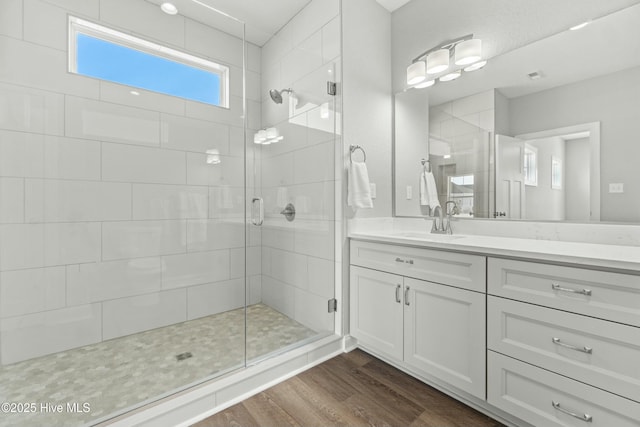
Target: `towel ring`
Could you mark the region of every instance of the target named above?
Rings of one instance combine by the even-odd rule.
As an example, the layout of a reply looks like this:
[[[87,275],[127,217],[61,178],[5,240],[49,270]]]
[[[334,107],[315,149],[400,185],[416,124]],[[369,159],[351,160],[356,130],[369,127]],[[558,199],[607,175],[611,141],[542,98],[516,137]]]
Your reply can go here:
[[[358,150],[362,151],[363,155],[363,162],[366,162],[366,153],[364,149],[361,146],[357,145],[350,145],[350,161],[353,162],[353,153],[357,150]]]
[[[430,161],[427,159],[423,158],[422,160],[421,158],[421,163],[423,167],[423,170],[427,172],[430,172]]]

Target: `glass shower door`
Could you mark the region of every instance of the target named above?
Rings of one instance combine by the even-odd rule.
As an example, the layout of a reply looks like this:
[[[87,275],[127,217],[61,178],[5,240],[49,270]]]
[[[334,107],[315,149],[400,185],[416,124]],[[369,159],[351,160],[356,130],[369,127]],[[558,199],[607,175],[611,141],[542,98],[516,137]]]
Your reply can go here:
[[[328,91],[334,86],[337,64],[330,61],[314,71],[293,82],[284,91],[279,87],[268,87],[269,79],[263,79],[262,96],[262,128],[248,130],[249,158],[254,157],[258,163],[253,177],[255,194],[264,200],[265,219],[261,227],[253,226],[254,230],[260,233],[261,251],[252,255],[261,257],[260,283],[261,299],[250,301],[247,308],[247,361],[251,363],[333,333],[335,315],[331,310],[335,284],[335,193],[336,182],[335,159],[338,140],[336,133],[336,96]],[[263,56],[263,66],[268,62]]]

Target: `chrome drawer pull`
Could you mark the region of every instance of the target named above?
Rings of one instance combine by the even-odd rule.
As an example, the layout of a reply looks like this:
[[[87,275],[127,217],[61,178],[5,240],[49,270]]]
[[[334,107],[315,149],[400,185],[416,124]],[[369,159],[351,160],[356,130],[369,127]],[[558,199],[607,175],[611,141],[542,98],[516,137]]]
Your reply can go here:
[[[592,422],[592,416],[585,413],[585,414],[581,415],[574,413],[563,408],[561,406],[559,402],[552,401],[552,406],[556,409],[566,414],[586,422]]]
[[[409,290],[410,292],[410,287],[407,286],[405,290],[404,297],[405,301],[405,305],[409,306],[410,304],[408,296]]]
[[[403,262],[406,262],[402,259],[398,257],[394,260],[397,262],[405,263]]]
[[[590,296],[592,295],[592,291],[588,289],[577,290],[568,288],[561,287],[560,285],[554,283],[553,282],[551,286],[553,290],[581,294],[583,295]]]
[[[554,337],[553,336],[552,341],[553,343],[560,346],[573,350],[589,354],[592,354],[593,350],[592,348],[586,346],[580,347],[568,344],[561,342],[560,338]]]
[[[397,303],[401,303],[400,296],[400,292],[401,286],[399,283],[396,288],[396,292],[395,297]]]
[[[405,260],[398,257],[394,260],[397,262],[410,264],[414,264],[414,261],[412,260]]]

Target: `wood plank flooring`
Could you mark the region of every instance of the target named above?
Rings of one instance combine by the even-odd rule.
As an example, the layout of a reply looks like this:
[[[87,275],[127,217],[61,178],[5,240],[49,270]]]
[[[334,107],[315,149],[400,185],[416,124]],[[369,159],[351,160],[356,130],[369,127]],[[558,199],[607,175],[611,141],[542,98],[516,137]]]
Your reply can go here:
[[[224,427],[233,426],[244,427],[263,426],[267,427],[348,426],[501,427],[500,423],[476,411],[364,352],[356,350],[346,354],[342,354],[198,423],[192,427]]]

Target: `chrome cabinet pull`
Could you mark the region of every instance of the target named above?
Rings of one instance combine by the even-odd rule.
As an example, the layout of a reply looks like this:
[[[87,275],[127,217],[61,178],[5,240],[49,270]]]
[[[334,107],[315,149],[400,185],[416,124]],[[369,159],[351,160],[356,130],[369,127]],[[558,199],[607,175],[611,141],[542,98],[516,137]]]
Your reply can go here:
[[[394,260],[397,262],[405,263],[404,262],[404,260],[398,257]]]
[[[576,413],[570,411],[561,407],[560,403],[555,401],[552,401],[552,406],[556,409],[566,414],[586,422],[592,422],[592,416],[587,414],[580,415]]]
[[[396,288],[395,298],[397,303],[401,303],[400,294],[401,286],[399,283]]]
[[[410,290],[410,287],[407,286],[405,289],[404,295],[405,303],[406,306],[409,306],[410,304],[408,295]]]
[[[398,257],[394,260],[397,262],[410,264],[414,264],[414,261],[412,260],[405,260]]]
[[[554,283],[552,283],[551,286],[553,290],[561,291],[566,292],[580,294],[588,296],[592,296],[592,291],[588,289],[577,290],[575,289],[566,288]]]
[[[573,350],[589,354],[592,354],[593,350],[591,347],[587,347],[587,346],[580,347],[569,344],[568,344],[561,342],[560,338],[554,337],[553,336],[552,341],[556,345],[560,346]]]

